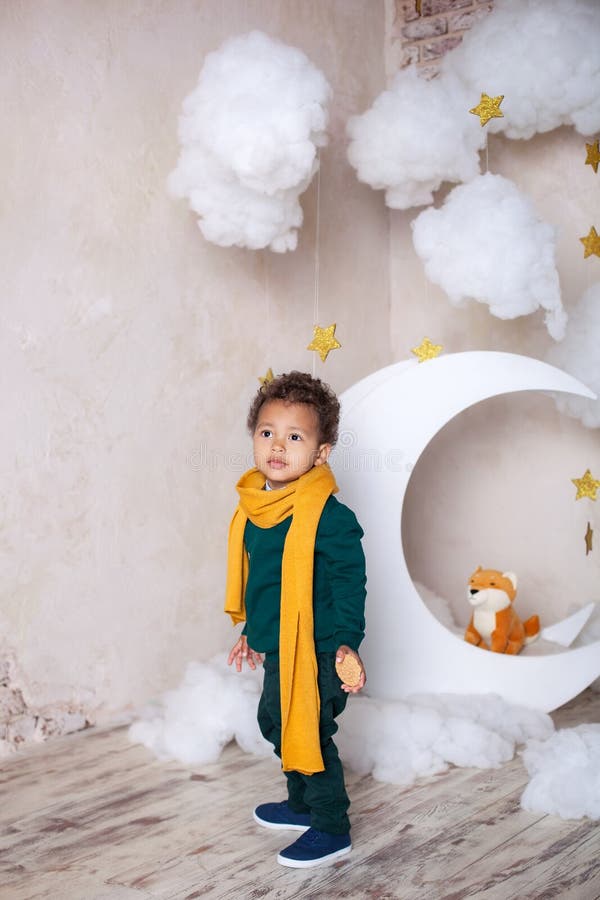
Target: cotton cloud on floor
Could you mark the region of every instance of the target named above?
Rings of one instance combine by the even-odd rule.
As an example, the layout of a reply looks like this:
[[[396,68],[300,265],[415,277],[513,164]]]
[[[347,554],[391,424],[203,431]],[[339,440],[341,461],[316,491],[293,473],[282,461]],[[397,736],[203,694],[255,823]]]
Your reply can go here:
[[[197,86],[184,102],[179,124],[181,151],[177,166],[169,178],[169,190],[175,196],[188,198],[190,206],[199,216],[198,224],[205,239],[222,246],[234,245],[256,249],[267,247],[278,252],[295,249],[303,217],[298,198],[308,185],[318,167],[317,148],[326,144],[327,108],[331,90],[324,76],[301,51],[255,31],[247,35],[232,38],[206,57]]]
[[[551,718],[544,713],[512,706],[496,695],[464,696],[439,694],[414,696],[402,701],[382,701],[367,697],[352,698],[343,715],[337,740],[341,755],[351,768],[362,774],[371,773],[376,780],[405,785],[412,784],[418,777],[446,771],[451,765],[494,768],[513,758],[517,744],[533,737],[541,738],[549,736],[553,729]]]
[[[351,697],[341,719],[337,741],[345,762],[358,773],[372,773],[376,779],[407,786],[420,777],[445,771],[451,766],[497,767],[514,756],[516,747],[529,739],[545,739],[553,732],[551,718],[543,713],[513,706],[496,696],[423,695],[400,701],[381,701],[365,696]],[[223,655],[207,663],[190,663],[181,687],[167,693],[130,728],[130,738],[149,747],[158,757],[176,759],[188,765],[199,765],[215,762],[226,743],[233,739],[247,752],[270,756],[272,750],[260,734],[255,720],[263,673],[246,670],[239,673],[226,665]]]
[[[199,765],[215,762],[226,744],[234,738],[244,751],[261,755],[271,755],[271,746],[262,738],[256,719],[257,706],[262,686],[262,672],[253,672],[247,669],[240,673],[227,666],[224,654],[207,663],[189,663],[182,684],[175,690],[165,693],[156,704],[145,710],[140,719],[131,726],[130,736],[133,741],[144,744],[161,759],[176,759],[184,763]]]
[[[530,781],[521,798],[522,807],[532,812],[548,813],[570,819],[587,817],[600,820],[600,724],[583,724],[574,728],[559,730],[544,741],[530,740],[522,753],[523,761],[530,776]]]
[[[600,818],[600,725],[584,725],[555,732],[551,718],[544,713],[512,705],[495,695],[460,696],[439,694],[414,696],[398,701],[382,701],[363,695],[350,697],[335,740],[346,765],[360,774],[369,774],[381,781],[408,786],[421,777],[444,772],[452,767],[496,768],[513,758],[519,746],[525,745],[521,755],[531,779],[521,798],[524,809],[571,818]],[[262,684],[262,671],[243,670],[240,674],[226,665],[223,653],[207,663],[190,663],[183,681],[177,689],[166,693],[130,727],[130,740],[142,743],[163,759],[176,759],[187,765],[205,765],[217,761],[224,746],[234,738],[244,751],[271,758],[272,748],[262,737],[255,718]]]
[[[560,344],[552,347],[547,358],[550,363],[568,372],[585,384],[600,398],[600,299],[600,283],[596,283],[587,289],[577,304],[571,309],[565,338]],[[566,394],[560,394],[555,397],[556,406],[560,411],[580,420],[587,428],[600,428],[600,399],[593,400]]]
[[[585,136],[600,131],[600,5],[596,0],[497,0],[492,11],[465,34],[462,43],[444,57],[437,77],[429,82],[418,76],[415,68],[399,71],[389,89],[379,96],[368,111],[348,121],[348,156],[360,180],[386,192],[386,203],[393,208],[403,209],[432,202],[432,192],[444,182],[466,182],[480,173],[478,151],[484,146],[488,133],[503,132],[510,138],[527,138],[565,124],[572,125]],[[484,92],[491,96],[504,95],[501,118],[495,118],[482,128],[479,119],[470,113]]]
[[[564,336],[567,316],[562,306],[558,276],[555,263],[555,232],[553,227],[539,219],[530,200],[520,192],[514,183],[501,176],[488,173],[453,189],[439,210],[431,207],[423,211],[412,223],[415,250],[424,263],[427,277],[444,289],[453,304],[459,306],[470,299],[487,304],[491,313],[502,319],[511,319],[534,312],[540,307],[546,310],[545,323],[549,333],[557,341]]]

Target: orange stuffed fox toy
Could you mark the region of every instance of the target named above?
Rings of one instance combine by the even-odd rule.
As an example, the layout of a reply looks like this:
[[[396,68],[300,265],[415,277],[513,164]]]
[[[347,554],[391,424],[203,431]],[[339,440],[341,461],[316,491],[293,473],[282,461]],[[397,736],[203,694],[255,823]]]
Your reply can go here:
[[[536,639],[540,631],[539,617],[535,614],[523,622],[514,611],[513,604],[516,593],[517,579],[513,573],[494,570],[484,570],[479,566],[469,580],[468,599],[474,610],[464,637],[466,641],[484,649],[506,654],[518,654],[524,645]]]

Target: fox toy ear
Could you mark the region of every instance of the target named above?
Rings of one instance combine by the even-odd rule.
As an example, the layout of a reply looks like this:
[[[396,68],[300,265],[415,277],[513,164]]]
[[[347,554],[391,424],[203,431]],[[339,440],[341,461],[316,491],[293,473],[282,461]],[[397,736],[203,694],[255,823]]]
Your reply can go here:
[[[517,577],[515,573],[509,572],[504,572],[503,577],[508,579],[511,583],[512,584],[514,589],[516,590],[517,588]]]

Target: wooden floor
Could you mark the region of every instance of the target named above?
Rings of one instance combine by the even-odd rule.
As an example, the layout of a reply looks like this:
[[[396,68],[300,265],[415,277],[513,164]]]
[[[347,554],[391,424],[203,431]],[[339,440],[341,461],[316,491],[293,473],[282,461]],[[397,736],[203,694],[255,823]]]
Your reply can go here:
[[[90,731],[59,739],[5,762],[0,780],[0,897],[4,900],[104,900],[142,900],[146,898],[238,898],[343,898],[381,900],[420,898],[487,898],[497,900],[552,897],[585,900],[600,897],[600,823],[573,821],[522,811],[518,801],[528,778],[519,758],[497,770],[453,769],[449,773],[422,780],[410,789],[399,788],[347,773],[352,803],[354,851],[332,868],[291,870],[276,864],[276,852],[298,835],[262,829],[251,820],[251,809],[260,801],[283,798],[281,777],[276,762],[245,755],[235,745],[228,746],[217,764],[195,769],[156,760],[149,751],[128,741],[126,728]],[[557,728],[600,721],[600,695],[588,691],[554,715]]]

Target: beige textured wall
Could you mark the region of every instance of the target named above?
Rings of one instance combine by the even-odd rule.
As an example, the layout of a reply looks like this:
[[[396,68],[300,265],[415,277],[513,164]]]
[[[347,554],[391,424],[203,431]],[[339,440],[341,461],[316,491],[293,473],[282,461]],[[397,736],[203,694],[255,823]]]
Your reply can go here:
[[[476,566],[514,570],[520,578],[518,601],[520,611],[539,612],[547,624],[569,609],[592,600],[600,603],[600,523],[596,503],[586,498],[575,502],[576,489],[569,479],[581,477],[588,466],[598,478],[600,433],[558,413],[551,398],[541,394],[525,393],[489,400],[460,415],[442,431],[422,457],[409,486],[405,508],[404,531],[407,558],[412,577],[453,601],[455,612],[466,621],[469,612],[465,598],[465,583]],[[579,236],[586,235],[598,215],[592,168],[585,165],[585,139],[568,127],[524,141],[511,141],[501,136],[490,136],[483,162],[493,172],[512,179],[533,201],[539,215],[558,229],[556,258],[564,305],[568,312],[598,276],[597,260],[584,258]],[[428,282],[412,244],[410,222],[420,213],[420,208],[391,215],[392,340],[395,359],[404,359],[425,334],[449,352],[468,350],[500,350],[544,359],[553,342],[546,332],[542,312],[505,322],[490,315],[487,307],[477,302],[456,310],[440,289]],[[584,539],[587,520],[596,528],[596,550],[586,557]],[[440,205],[445,192],[439,192],[435,205]]]
[[[234,486],[249,448],[244,423],[248,402],[266,369],[312,368],[314,354],[304,350],[313,333],[316,184],[302,200],[306,215],[297,252],[284,255],[219,248],[205,242],[184,202],[169,199],[164,185],[178,155],[176,128],[182,100],[195,85],[204,56],[229,36],[258,28],[304,50],[333,86],[331,142],[322,154],[320,225],[320,323],[336,321],[343,348],[315,369],[338,390],[391,361],[389,338],[388,216],[379,196],[357,181],[345,158],[344,124],[349,115],[363,110],[384,86],[384,4],[349,0],[131,0],[4,0],[0,8],[1,167],[4,175],[0,219],[1,264],[1,503],[2,657],[25,708],[51,716],[70,708],[105,718],[179,682],[187,660],[207,658],[230,642],[231,628],[221,613],[227,524],[235,501]]]
[[[387,214],[382,195],[358,183],[345,158],[344,124],[349,115],[365,110],[384,86],[384,1],[346,0],[6,0],[0,5],[2,164],[0,302],[1,433],[0,628],[0,710],[12,703],[25,734],[40,711],[50,732],[77,725],[79,713],[106,718],[178,683],[188,660],[207,658],[230,642],[231,629],[221,612],[226,529],[235,499],[233,484],[248,460],[244,420],[248,402],[266,369],[315,368],[338,390],[395,359],[404,359],[425,334],[452,350],[505,349],[543,358],[550,343],[539,316],[502,323],[477,304],[457,311],[425,277],[410,240],[410,221],[419,212]],[[575,502],[570,478],[597,466],[599,435],[556,413],[550,399],[538,395],[492,400],[459,417],[438,436],[422,459],[409,488],[404,531],[412,576],[461,604],[466,579],[476,564],[514,568],[521,577],[521,608],[559,610],[600,596],[598,552],[584,556],[585,523],[596,511],[591,501]],[[181,102],[195,84],[204,56],[230,35],[258,28],[302,48],[334,86],[330,145],[321,154],[320,324],[336,321],[342,348],[323,364],[304,349],[311,337],[314,293],[316,184],[302,200],[306,216],[297,252],[284,255],[213,247],[204,241],[185,203],[168,198],[164,183],[178,156],[176,128]],[[594,222],[595,203],[582,174],[582,138],[565,129],[522,143],[490,138],[488,169],[512,178],[533,197],[542,216],[559,226],[558,260],[565,306],[573,305],[594,276],[577,240]]]

